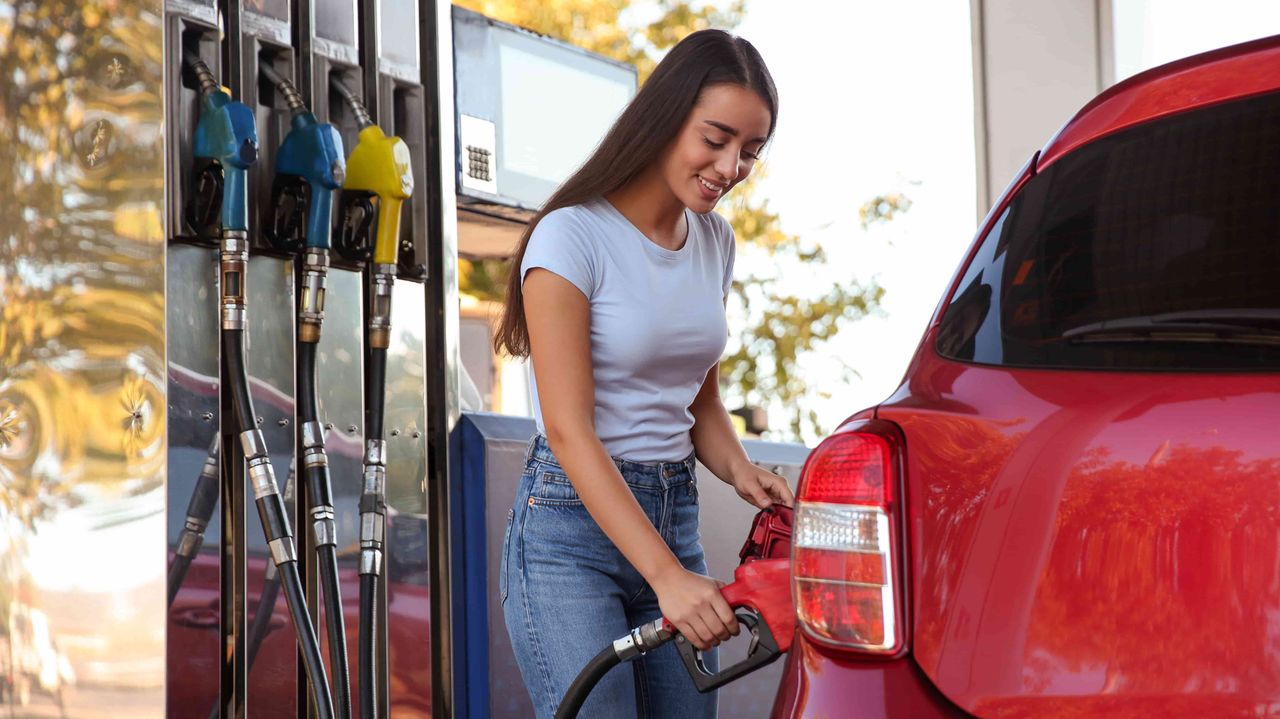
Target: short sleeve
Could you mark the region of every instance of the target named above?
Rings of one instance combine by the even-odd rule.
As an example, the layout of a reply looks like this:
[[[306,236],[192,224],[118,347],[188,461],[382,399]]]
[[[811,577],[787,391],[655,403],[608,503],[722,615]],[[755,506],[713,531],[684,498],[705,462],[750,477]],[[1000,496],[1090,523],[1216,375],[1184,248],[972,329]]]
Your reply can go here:
[[[720,239],[724,247],[725,264],[722,289],[723,296],[727,297],[731,288],[736,257],[736,239],[732,228],[726,219],[721,218],[719,223],[720,229]]]
[[[569,281],[589,299],[593,296],[598,284],[597,260],[593,241],[586,227],[573,214],[571,208],[561,208],[547,214],[538,222],[531,235],[520,267],[522,284],[530,269],[541,268],[548,270]]]

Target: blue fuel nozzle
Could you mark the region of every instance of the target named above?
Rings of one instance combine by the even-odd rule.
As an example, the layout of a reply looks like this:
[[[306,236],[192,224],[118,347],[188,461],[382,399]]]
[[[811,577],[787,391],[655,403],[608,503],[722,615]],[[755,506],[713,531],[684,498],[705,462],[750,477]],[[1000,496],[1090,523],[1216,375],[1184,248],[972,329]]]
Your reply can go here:
[[[333,195],[340,189],[345,180],[346,170],[345,152],[340,134],[332,124],[319,123],[314,114],[309,111],[292,83],[265,63],[261,67],[262,73],[282,91],[293,113],[292,127],[279,148],[275,168],[277,180],[273,189],[273,205],[283,200],[279,195],[297,178],[307,185],[307,199],[293,198],[293,202],[304,201],[307,207],[305,247],[328,250],[331,244]]]
[[[187,59],[199,77],[203,96],[200,114],[194,137],[193,150],[194,157],[218,161],[225,177],[220,216],[222,229],[247,231],[247,170],[257,161],[259,145],[252,109],[233,99],[217,84],[207,66],[196,57],[188,54]]]

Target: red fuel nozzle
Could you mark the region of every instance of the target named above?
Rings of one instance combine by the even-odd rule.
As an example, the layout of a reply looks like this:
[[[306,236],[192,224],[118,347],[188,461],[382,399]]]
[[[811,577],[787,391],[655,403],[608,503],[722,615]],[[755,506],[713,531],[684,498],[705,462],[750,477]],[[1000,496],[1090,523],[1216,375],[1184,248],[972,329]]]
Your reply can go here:
[[[707,669],[698,650],[664,619],[663,629],[673,634],[680,655],[699,692],[708,692],[748,674],[772,662],[789,650],[794,636],[796,616],[790,585],[790,559],[760,559],[742,564],[735,571],[735,581],[722,589],[722,594],[734,610],[740,622],[753,635],[746,659],[713,673]]]

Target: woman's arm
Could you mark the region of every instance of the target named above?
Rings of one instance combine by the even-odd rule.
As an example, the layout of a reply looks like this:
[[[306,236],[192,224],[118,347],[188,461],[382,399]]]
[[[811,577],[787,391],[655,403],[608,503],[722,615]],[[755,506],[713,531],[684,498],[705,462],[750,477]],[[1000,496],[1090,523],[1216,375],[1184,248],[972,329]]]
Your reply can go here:
[[[542,415],[550,447],[592,518],[657,593],[664,616],[699,648],[707,648],[739,632],[736,619],[714,580],[685,570],[647,518],[594,430],[594,387],[589,336],[590,312],[588,300],[574,284],[548,270],[536,268],[529,270],[523,284],[524,306]]]
[[[695,420],[691,433],[697,457],[714,475],[734,487],[742,498],[760,508],[765,508],[776,502],[789,506],[794,502],[793,494],[785,478],[756,466],[749,460],[720,397],[717,361],[708,372],[690,408]]]

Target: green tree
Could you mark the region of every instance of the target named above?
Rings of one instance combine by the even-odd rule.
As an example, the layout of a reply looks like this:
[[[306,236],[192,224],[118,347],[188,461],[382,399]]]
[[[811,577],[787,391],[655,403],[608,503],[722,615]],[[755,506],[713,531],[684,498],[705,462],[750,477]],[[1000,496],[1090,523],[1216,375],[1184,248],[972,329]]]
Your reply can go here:
[[[787,426],[771,430],[772,437],[794,440],[826,432],[809,400],[825,396],[825,390],[808,382],[798,364],[800,356],[819,349],[843,327],[878,309],[883,289],[842,278],[817,291],[797,295],[784,279],[788,271],[804,270],[814,277],[825,277],[826,253],[820,245],[787,233],[760,190],[765,168],[758,165],[754,174],[736,188],[719,210],[732,224],[738,241],[738,267],[730,301],[731,327],[737,327],[721,365],[722,390],[730,406],[741,404],[774,408],[787,414]],[[741,22],[746,11],[746,0],[734,0],[720,7],[678,0],[658,0],[638,6],[628,0],[546,0],[537,4],[515,0],[455,0],[455,4],[634,65],[642,83],[665,51],[691,32],[710,27],[731,30]],[[459,273],[461,291],[486,300],[502,301],[508,260],[462,258]],[[911,205],[909,199],[899,193],[874,197],[859,210],[862,226],[888,221]],[[855,371],[844,365],[841,380],[850,381]],[[649,19],[636,20],[648,10]]]

